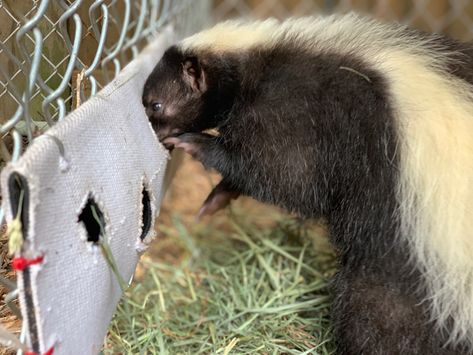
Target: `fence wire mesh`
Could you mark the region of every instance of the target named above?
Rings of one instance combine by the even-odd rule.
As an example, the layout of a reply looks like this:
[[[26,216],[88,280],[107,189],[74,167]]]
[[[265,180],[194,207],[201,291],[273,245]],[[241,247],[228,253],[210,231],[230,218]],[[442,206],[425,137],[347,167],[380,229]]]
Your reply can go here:
[[[209,15],[213,13],[213,21],[240,16],[262,18],[273,16],[279,18],[323,13],[357,11],[370,14],[382,19],[397,20],[427,31],[442,32],[461,40],[473,40],[473,1],[469,0],[74,0],[0,0],[0,169],[7,161],[18,159],[23,145],[31,140],[100,90],[157,34],[168,24],[173,24],[178,36],[184,36],[208,25],[211,21]],[[3,215],[0,210],[0,222]]]
[[[473,1],[465,0],[205,0],[32,0],[24,1],[0,0],[0,138],[0,153],[1,163],[18,157],[22,140],[29,141],[101,89],[106,84],[168,23],[173,23],[180,35],[198,30],[210,22],[209,15],[213,7],[213,17],[216,21],[235,16],[247,16],[263,18],[273,16],[280,18],[330,12],[362,11],[387,20],[398,20],[428,31],[444,32],[458,39],[467,40],[473,39]]]
[[[55,122],[64,118],[67,113],[92,96],[115,77],[120,70],[167,24],[172,24],[179,36],[195,31],[209,22],[210,2],[205,0],[113,0],[109,1],[101,0],[34,0],[28,1],[0,0],[0,125],[2,163],[19,156],[22,140],[30,141]]]

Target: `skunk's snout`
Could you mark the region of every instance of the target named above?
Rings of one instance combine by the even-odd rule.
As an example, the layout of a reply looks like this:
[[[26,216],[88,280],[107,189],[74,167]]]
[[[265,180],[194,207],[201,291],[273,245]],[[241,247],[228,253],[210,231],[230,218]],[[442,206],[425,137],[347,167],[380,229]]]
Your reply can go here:
[[[163,140],[171,135],[171,128],[169,125],[166,125],[159,127],[156,129],[155,130],[159,140],[162,142]]]
[[[183,133],[183,131],[177,128],[173,128],[170,124],[154,125],[153,123],[153,127],[159,140],[162,142],[167,138],[171,137],[176,136]]]

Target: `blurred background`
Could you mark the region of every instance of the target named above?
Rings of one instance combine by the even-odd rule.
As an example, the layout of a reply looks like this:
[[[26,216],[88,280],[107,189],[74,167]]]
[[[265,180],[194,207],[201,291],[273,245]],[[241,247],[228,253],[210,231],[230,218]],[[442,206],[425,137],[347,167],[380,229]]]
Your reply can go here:
[[[250,199],[240,198],[231,208],[203,221],[195,222],[195,216],[202,202],[219,179],[218,175],[204,171],[200,164],[181,156],[182,162],[167,193],[157,225],[159,238],[145,256],[136,276],[141,283],[133,288],[117,314],[104,347],[105,353],[139,353],[145,344],[159,344],[160,353],[229,353],[232,349],[244,353],[333,353],[333,347],[329,333],[328,308],[326,281],[336,268],[323,222],[303,221],[276,208],[259,204]],[[172,24],[180,38],[222,20],[235,17],[258,18],[300,16],[327,13],[356,11],[388,21],[400,21],[425,31],[444,33],[464,42],[473,39],[473,1],[463,0],[149,0],[24,0],[0,0],[0,167],[19,156],[31,140],[98,92],[168,24]],[[19,331],[19,321],[4,303],[0,301],[0,322],[13,331]],[[14,279],[7,254],[7,239],[4,234],[0,239],[1,274]],[[252,303],[248,317],[241,315],[241,303]],[[216,298],[217,292],[229,292],[229,297]],[[295,284],[290,281],[295,269],[299,278]],[[135,315],[134,327],[129,326],[130,312]],[[149,324],[160,324],[150,336]],[[0,287],[0,297],[4,296],[6,289]],[[250,277],[260,278],[253,284]],[[219,319],[233,320],[222,324]],[[157,314],[155,319],[148,318],[150,314]],[[160,300],[147,303],[148,298]],[[242,282],[247,289],[240,289]]]
[[[218,20],[239,16],[248,16],[260,18],[275,17],[283,19],[289,16],[305,16],[310,14],[355,11],[371,15],[381,19],[401,21],[423,30],[446,33],[458,39],[471,40],[473,33],[473,2],[468,0],[332,0],[241,0],[216,0],[214,4],[214,18]]]

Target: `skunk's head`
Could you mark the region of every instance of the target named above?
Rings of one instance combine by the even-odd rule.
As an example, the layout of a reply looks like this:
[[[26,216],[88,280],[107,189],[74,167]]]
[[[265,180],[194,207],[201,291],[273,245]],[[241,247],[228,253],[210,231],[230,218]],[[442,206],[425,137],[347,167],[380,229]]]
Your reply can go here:
[[[177,46],[172,46],[167,50],[146,81],[142,98],[143,104],[150,121],[160,140],[173,135],[177,135],[184,132],[200,131],[209,128],[204,120],[204,96],[207,90],[206,75],[199,59],[195,56],[185,55]]]

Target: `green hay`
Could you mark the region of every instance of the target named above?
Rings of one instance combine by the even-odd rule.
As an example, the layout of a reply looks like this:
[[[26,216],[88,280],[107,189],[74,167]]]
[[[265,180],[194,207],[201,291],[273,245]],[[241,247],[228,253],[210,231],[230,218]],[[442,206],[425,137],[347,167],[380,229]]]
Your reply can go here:
[[[175,228],[165,231],[182,251],[183,256],[175,264],[163,263],[159,261],[143,261],[144,277],[128,290],[113,319],[103,350],[104,354],[328,354],[334,353],[328,317],[329,303],[327,283],[335,268],[334,257],[325,240],[299,221],[286,217],[271,228],[256,228],[236,217],[231,217],[231,227],[190,231],[175,217],[174,222]]]

